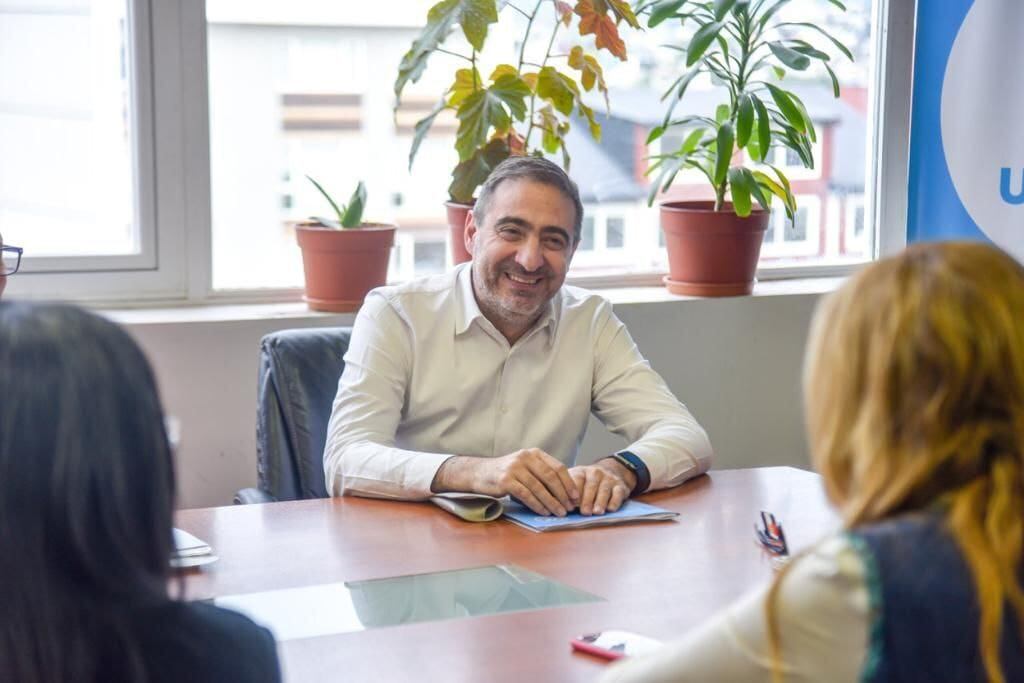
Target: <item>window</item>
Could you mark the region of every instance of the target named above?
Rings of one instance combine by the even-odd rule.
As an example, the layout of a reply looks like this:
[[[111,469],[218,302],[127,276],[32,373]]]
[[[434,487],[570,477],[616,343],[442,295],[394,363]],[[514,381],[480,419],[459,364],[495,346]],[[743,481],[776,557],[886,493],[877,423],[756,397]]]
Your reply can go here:
[[[406,170],[413,123],[431,110],[446,84],[427,79],[397,113],[392,111],[394,73],[430,3],[408,3],[408,12],[390,12],[382,5],[371,11],[352,3],[326,4],[307,10],[281,2],[269,10],[229,0],[207,0],[212,216],[212,285],[214,290],[245,290],[302,286],[301,256],[294,237],[294,225],[313,216],[330,216],[331,208],[305,176],[313,177],[340,203],[345,203],[360,180],[366,183],[368,198],[365,220],[398,224],[400,257],[388,277],[399,280],[443,269],[446,257],[431,229],[443,228],[448,174],[456,159],[452,144],[456,121],[444,119],[423,144],[412,173]],[[282,193],[292,198],[284,210],[271,202]],[[289,178],[284,189],[276,186],[283,174]]]
[[[582,223],[581,232],[581,240],[577,251],[589,252],[594,250],[595,238],[595,220],[593,215],[585,215]]]
[[[455,157],[452,140],[458,121],[439,116],[410,171],[407,160],[414,123],[433,107],[451,75],[440,54],[394,112],[391,88],[399,60],[415,36],[432,0],[396,0],[392,3],[248,3],[237,0],[53,0],[46,3],[0,0],[0,229],[6,242],[25,247],[23,270],[9,281],[7,293],[20,296],[137,300],[283,296],[297,299],[303,276],[293,224],[331,210],[304,176],[311,175],[343,202],[362,179],[370,190],[366,219],[399,224],[390,274],[396,281],[449,267],[443,203]],[[818,168],[792,181],[804,207],[791,228],[776,216],[763,251],[760,278],[855,263],[874,256],[876,225],[882,224],[881,249],[899,247],[906,199],[900,174],[905,165],[914,9],[906,3],[849,0],[846,15],[835,13],[829,0],[794,0],[782,8],[798,21],[820,22],[855,50],[857,62],[835,59],[843,96],[835,101],[821,73],[806,82],[789,73],[786,84],[802,94],[819,127]],[[651,150],[642,141],[664,112],[659,96],[680,68],[674,51],[661,49],[669,23],[658,29],[628,34],[630,60],[603,62],[613,108],[607,113],[599,95],[592,102],[604,129],[601,144],[573,135],[571,175],[580,183],[587,214],[571,277],[657,282],[666,265],[657,207],[647,207],[646,155],[679,143],[682,131],[671,131]],[[707,198],[702,176],[687,172],[669,190],[673,197]],[[683,106],[691,113],[720,99],[709,83],[695,81]],[[494,41],[502,50],[515,47],[515,30]],[[886,61],[876,73],[876,40]],[[888,118],[886,126],[875,126],[880,111]],[[873,199],[875,186],[888,188]]]
[[[798,209],[791,223],[780,206],[772,215],[769,227],[765,234],[762,250],[762,259],[768,259],[785,257],[811,259],[816,257],[821,251],[820,245],[824,235],[828,234],[829,228],[821,223],[821,198],[815,195],[796,195]]]
[[[53,7],[0,3],[0,150],[0,228],[6,241],[25,248],[24,271],[64,268],[72,257],[85,267],[90,257],[141,255],[143,244],[134,198],[132,90],[128,8],[125,2],[50,3]]]
[[[606,220],[606,238],[605,245],[607,249],[619,249],[623,247],[625,236],[625,222],[623,217],[619,216],[609,216]]]

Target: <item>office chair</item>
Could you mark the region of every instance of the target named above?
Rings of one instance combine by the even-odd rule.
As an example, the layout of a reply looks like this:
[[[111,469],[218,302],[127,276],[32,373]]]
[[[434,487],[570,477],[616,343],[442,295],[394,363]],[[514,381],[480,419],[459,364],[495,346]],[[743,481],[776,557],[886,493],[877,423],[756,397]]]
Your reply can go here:
[[[260,346],[257,417],[257,454],[258,488],[246,488],[237,492],[234,502],[243,504],[327,497],[323,467],[323,454],[328,423],[352,329],[336,327],[285,330],[263,336]]]

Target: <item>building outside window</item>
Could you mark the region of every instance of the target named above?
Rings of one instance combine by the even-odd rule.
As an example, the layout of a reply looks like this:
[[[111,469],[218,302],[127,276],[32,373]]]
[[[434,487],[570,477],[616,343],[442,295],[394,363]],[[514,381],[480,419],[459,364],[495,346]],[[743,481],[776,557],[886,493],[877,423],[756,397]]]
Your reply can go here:
[[[295,299],[302,284],[301,259],[294,235],[294,223],[331,210],[305,177],[313,176],[343,202],[361,180],[370,191],[365,219],[400,225],[390,276],[396,281],[450,267],[443,205],[455,156],[455,117],[439,117],[410,170],[408,156],[415,122],[427,113],[447,86],[457,59],[436,54],[419,82],[410,86],[397,111],[392,86],[400,59],[418,33],[432,0],[396,0],[383,7],[356,3],[253,3],[240,0],[205,0],[205,17],[198,17],[199,0],[168,4],[152,0],[70,0],[39,8],[30,3],[0,0],[0,228],[7,240],[25,247],[24,272],[56,274],[9,285],[74,282],[67,273],[112,273],[90,296],[201,299],[278,292]],[[858,60],[833,59],[842,90],[836,101],[824,73],[787,74],[786,86],[802,95],[819,132],[815,170],[799,169],[783,149],[774,159],[788,170],[803,208],[791,227],[777,211],[762,252],[762,278],[777,268],[855,264],[875,254],[875,225],[867,187],[875,181],[871,154],[874,144],[875,0],[849,0],[845,16],[827,0],[795,0],[782,8],[797,21],[820,23],[852,48]],[[601,58],[612,104],[610,112],[596,93],[591,102],[603,127],[599,144],[575,127],[568,140],[572,176],[579,185],[587,216],[570,277],[605,281],[647,274],[656,283],[667,265],[656,205],[648,206],[647,156],[679,144],[685,131],[670,130],[650,149],[642,142],[664,114],[661,93],[680,71],[679,56],[659,45],[679,41],[668,22],[654,31],[628,32],[629,61]],[[492,27],[493,63],[511,58],[520,29],[512,12],[502,12],[502,24]],[[724,93],[696,80],[677,110],[677,114],[712,112]],[[707,182],[697,171],[682,173],[663,198],[708,198]]]

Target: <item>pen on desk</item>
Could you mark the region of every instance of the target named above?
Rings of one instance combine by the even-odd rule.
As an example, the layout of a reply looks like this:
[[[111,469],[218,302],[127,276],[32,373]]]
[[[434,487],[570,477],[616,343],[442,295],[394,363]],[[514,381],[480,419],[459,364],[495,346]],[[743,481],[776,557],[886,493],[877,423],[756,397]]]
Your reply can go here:
[[[781,524],[777,521],[772,513],[767,513],[761,510],[760,514],[762,526],[754,525],[756,537],[758,541],[764,548],[781,557],[785,557],[789,555],[788,545]]]

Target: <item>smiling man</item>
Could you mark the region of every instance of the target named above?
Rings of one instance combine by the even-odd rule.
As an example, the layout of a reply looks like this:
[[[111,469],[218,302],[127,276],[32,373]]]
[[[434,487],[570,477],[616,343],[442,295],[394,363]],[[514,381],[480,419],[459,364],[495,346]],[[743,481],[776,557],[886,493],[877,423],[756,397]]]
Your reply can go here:
[[[464,240],[474,259],[448,273],[372,291],[357,316],[329,426],[324,462],[329,493],[418,500],[443,492],[458,491],[515,496],[537,513],[563,515],[576,508],[585,515],[617,510],[630,495],[676,485],[709,469],[712,452],[705,432],[644,359],[605,298],[563,283],[580,238],[583,212],[576,186],[558,166],[541,158],[513,157],[500,164],[487,180],[467,222]],[[591,412],[630,445],[588,465],[574,465]]]

